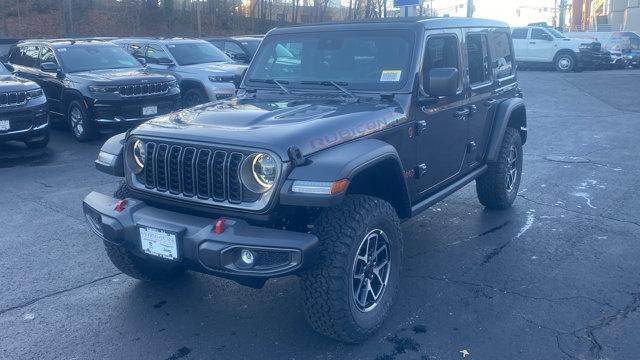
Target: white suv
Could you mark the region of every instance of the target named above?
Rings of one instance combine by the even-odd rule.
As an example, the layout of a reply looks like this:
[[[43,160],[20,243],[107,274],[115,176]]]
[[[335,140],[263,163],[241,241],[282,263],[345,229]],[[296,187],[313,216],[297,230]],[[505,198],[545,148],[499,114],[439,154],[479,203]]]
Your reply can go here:
[[[563,72],[568,72],[578,70],[584,67],[594,67],[599,65],[608,61],[606,54],[601,51],[601,44],[597,42],[592,42],[584,39],[570,38],[566,37],[561,33],[553,28],[530,26],[531,27],[513,28],[512,35],[516,61],[521,64],[531,64],[536,63],[551,64],[555,66],[556,70]]]

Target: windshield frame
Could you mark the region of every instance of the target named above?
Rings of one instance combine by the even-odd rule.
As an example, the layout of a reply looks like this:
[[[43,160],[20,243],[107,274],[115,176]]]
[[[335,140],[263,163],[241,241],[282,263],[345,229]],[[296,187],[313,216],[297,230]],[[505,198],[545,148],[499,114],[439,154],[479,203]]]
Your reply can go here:
[[[421,37],[415,29],[402,27],[398,28],[380,28],[356,29],[350,30],[348,34],[361,33],[381,33],[388,34],[392,32],[398,33],[398,37],[404,37],[408,43],[407,60],[401,70],[407,74],[403,74],[401,80],[396,82],[389,82],[377,88],[373,82],[367,83],[351,83],[347,80],[335,78],[327,79],[299,78],[275,79],[287,84],[287,88],[293,92],[307,92],[311,91],[332,92],[343,93],[339,90],[322,85],[302,84],[306,82],[337,82],[352,92],[369,93],[393,93],[408,92],[406,85],[412,83],[416,65],[416,55],[420,50],[417,43]],[[278,90],[277,84],[261,82],[263,74],[254,73],[260,58],[267,51],[272,42],[277,41],[281,43],[289,39],[293,40],[308,37],[316,37],[326,34],[339,34],[344,35],[344,31],[331,29],[317,32],[288,32],[269,35],[264,38],[252,60],[250,67],[246,71],[243,83],[243,88]]]
[[[139,70],[144,68],[136,58],[131,54],[120,46],[112,43],[110,44],[96,44],[86,45],[78,44],[66,46],[61,46],[53,48],[55,56],[59,63],[59,66],[63,69],[65,73],[74,73],[95,71],[112,70],[134,69]],[[62,49],[77,48],[100,48],[98,47],[111,48],[117,48],[123,52],[127,56],[133,59],[134,63],[134,66],[111,67],[105,68],[76,69],[70,68],[68,63],[65,60]]]
[[[554,37],[560,39],[566,38],[566,36],[559,31],[553,28],[547,28],[546,30]]]
[[[233,60],[221,50],[211,43],[207,41],[191,41],[189,42],[183,42],[167,44],[164,44],[164,46],[168,52],[179,66],[185,66],[205,64],[214,63],[233,63]],[[178,56],[174,52],[175,48],[179,46],[191,47],[195,45],[199,45],[207,47],[210,46],[215,50],[219,52],[223,59],[214,61],[206,61],[191,63],[184,63],[180,61]]]

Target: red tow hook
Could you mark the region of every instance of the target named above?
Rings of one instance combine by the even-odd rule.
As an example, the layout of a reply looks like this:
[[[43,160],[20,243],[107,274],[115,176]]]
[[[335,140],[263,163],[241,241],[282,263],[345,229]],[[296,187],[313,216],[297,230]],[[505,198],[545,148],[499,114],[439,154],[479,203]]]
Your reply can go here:
[[[225,227],[224,229],[225,219],[223,218],[219,218],[216,223],[214,227],[214,232],[217,234],[221,234],[223,231],[224,233]]]
[[[124,211],[125,207],[126,203],[127,205],[127,200],[125,199],[120,199],[116,204],[114,209],[116,212],[120,212]]]

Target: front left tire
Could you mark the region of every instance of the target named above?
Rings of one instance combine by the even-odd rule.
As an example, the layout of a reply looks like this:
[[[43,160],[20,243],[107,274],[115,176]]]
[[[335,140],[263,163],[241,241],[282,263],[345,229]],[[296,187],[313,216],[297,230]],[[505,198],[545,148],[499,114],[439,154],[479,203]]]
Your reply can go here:
[[[98,137],[99,133],[95,123],[79,100],[74,100],[69,103],[67,111],[67,118],[68,124],[73,136],[80,142],[86,142],[94,139]]]
[[[565,72],[565,73],[574,71],[577,67],[577,61],[574,55],[567,52],[563,52],[555,56],[554,63],[555,67],[557,71],[561,72]]]
[[[398,289],[403,247],[399,219],[393,207],[387,202],[378,198],[362,195],[348,195],[340,205],[324,210],[314,224],[314,233],[320,238],[320,247],[319,258],[314,267],[303,273],[301,282],[304,295],[305,314],[311,327],[321,334],[345,342],[357,343],[367,339],[380,327],[387,315]]]

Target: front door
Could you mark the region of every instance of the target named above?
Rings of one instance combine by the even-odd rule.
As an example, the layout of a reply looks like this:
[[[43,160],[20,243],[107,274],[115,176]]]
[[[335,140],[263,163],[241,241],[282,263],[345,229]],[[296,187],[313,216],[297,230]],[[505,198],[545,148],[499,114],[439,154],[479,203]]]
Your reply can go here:
[[[45,72],[40,69],[37,73],[38,82],[42,88],[49,102],[50,111],[56,114],[63,115],[65,114],[65,110],[62,105],[62,98],[64,87],[62,79],[58,76],[57,72]],[[52,49],[47,46],[42,46],[40,53],[40,63],[53,63],[59,66],[59,64]]]
[[[557,48],[554,38],[546,30],[539,28],[531,28],[530,37],[528,45],[528,55],[533,61],[544,62],[549,62],[553,61]]]
[[[432,68],[457,68],[459,72],[459,90],[454,96],[444,96],[436,98],[432,104],[419,107],[416,111],[418,154],[419,164],[415,171],[418,178],[418,189],[420,196],[424,196],[453,180],[461,171],[464,163],[467,133],[467,119],[470,114],[469,110],[465,105],[465,95],[462,84],[462,67],[460,46],[462,36],[462,32],[458,30],[448,30],[444,32],[432,33],[427,37],[422,70],[423,74],[427,74]],[[422,84],[423,90],[428,95],[428,84]]]

